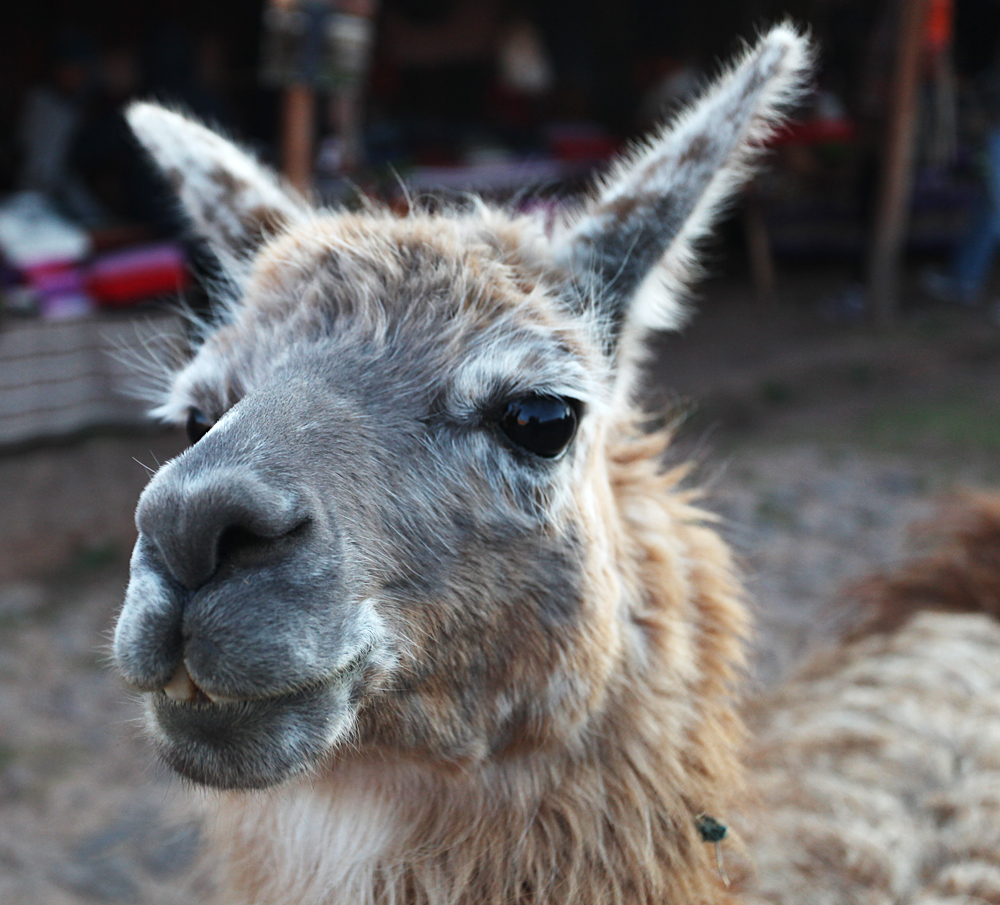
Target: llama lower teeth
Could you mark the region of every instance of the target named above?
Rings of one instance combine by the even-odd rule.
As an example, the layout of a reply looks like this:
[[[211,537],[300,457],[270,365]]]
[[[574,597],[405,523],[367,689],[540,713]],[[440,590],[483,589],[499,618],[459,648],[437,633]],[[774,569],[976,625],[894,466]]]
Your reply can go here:
[[[164,693],[172,700],[185,703],[208,703],[217,704],[228,703],[230,699],[208,693],[195,683],[186,667],[183,661],[177,668],[172,678],[163,689]]]
[[[163,689],[168,698],[175,701],[192,702],[196,699],[200,690],[192,680],[186,667],[182,661],[178,666],[173,676]]]

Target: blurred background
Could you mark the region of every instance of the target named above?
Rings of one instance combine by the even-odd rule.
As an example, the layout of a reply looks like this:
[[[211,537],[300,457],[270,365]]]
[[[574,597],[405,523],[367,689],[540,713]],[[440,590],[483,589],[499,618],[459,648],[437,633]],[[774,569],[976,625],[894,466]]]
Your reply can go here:
[[[841,601],[853,580],[899,561],[922,542],[917,525],[960,488],[1000,485],[1000,288],[992,264],[1000,232],[1000,0],[543,0],[288,0],[10,1],[0,11],[0,901],[5,905],[99,902],[186,903],[204,900],[211,882],[196,865],[199,829],[141,737],[137,711],[108,669],[105,644],[126,582],[134,504],[151,470],[184,447],[183,436],[147,422],[148,399],[190,342],[181,303],[203,312],[212,304],[203,286],[215,263],[187,231],[163,183],[132,141],[121,112],[131,98],[152,98],[183,108],[227,132],[315,199],[352,208],[371,196],[403,213],[412,202],[474,191],[514,209],[553,212],[574,201],[611,156],[685,104],[729,56],[766,24],[788,16],[811,29],[821,53],[814,89],[772,144],[768,167],[741,196],[705,253],[707,270],[690,327],[658,340],[647,378],[650,411],[679,423],[676,458],[690,458],[743,563],[760,627],[751,673],[756,687],[778,681],[811,648],[835,638],[851,618]]]

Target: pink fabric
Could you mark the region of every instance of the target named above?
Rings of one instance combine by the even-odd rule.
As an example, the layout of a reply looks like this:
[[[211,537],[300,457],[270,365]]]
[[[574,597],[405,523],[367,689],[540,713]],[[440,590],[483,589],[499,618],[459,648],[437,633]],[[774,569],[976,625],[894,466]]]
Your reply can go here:
[[[143,245],[101,255],[87,269],[87,283],[89,290],[99,303],[112,306],[120,306],[163,295],[177,294],[188,285],[188,274],[183,250],[172,242]]]

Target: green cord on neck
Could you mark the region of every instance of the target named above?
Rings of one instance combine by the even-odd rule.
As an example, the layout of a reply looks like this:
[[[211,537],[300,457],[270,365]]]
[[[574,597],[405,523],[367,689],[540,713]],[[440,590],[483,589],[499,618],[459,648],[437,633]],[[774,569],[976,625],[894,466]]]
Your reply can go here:
[[[728,831],[727,826],[723,824],[715,818],[706,814],[700,814],[695,819],[695,824],[703,841],[709,843],[718,843],[725,839]]]
[[[726,837],[728,831],[727,826],[708,814],[700,814],[695,819],[695,825],[702,840],[715,846],[716,861],[719,874],[725,886],[729,887],[729,880],[724,869],[722,858],[721,843]]]

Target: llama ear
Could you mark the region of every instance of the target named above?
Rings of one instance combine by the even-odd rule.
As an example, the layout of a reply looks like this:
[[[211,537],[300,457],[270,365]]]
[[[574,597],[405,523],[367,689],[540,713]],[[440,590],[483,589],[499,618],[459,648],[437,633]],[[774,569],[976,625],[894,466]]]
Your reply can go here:
[[[179,199],[197,234],[206,240],[231,277],[240,278],[253,252],[268,238],[308,214],[308,206],[303,200],[281,185],[275,175],[229,141],[202,125],[180,114],[151,103],[137,102],[130,106],[126,115],[131,128],[165,175]]]
[[[722,206],[750,175],[754,153],[781,121],[781,110],[799,96],[810,69],[812,54],[808,40],[789,24],[776,26],[727,71],[691,107],[614,165],[580,215],[555,242],[556,261],[572,275],[574,304],[595,313],[610,349],[617,349],[624,334],[642,334],[649,329],[667,329],[677,327],[683,319],[682,295],[693,263],[695,243],[712,227]]]

